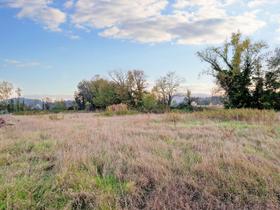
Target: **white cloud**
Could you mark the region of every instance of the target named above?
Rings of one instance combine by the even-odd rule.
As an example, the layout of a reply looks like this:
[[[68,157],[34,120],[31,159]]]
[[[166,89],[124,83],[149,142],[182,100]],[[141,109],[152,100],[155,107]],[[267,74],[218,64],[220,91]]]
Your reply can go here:
[[[233,32],[240,30],[246,35],[250,35],[265,25],[265,22],[258,20],[256,16],[253,12],[247,12],[234,16],[230,16],[227,12],[226,7],[233,4],[239,0],[177,0],[173,5],[166,0],[136,0],[132,1],[122,0],[117,0],[113,1],[107,0],[78,0],[75,6],[75,11],[72,17],[72,22],[79,28],[94,29],[98,29],[102,30],[99,34],[104,37],[108,37],[118,39],[126,39],[136,41],[143,43],[156,43],[169,41],[173,41],[182,44],[193,44],[218,43],[223,42],[225,38]],[[171,11],[166,12],[168,4],[172,7]]]
[[[54,0],[4,0],[4,5],[8,7],[20,9],[20,10],[17,15],[18,18],[28,18],[32,20],[42,24],[45,28],[54,31],[61,31],[60,26],[62,24],[66,21],[66,14],[64,13],[60,10],[56,8],[49,6],[53,1]]]
[[[123,39],[145,43],[175,42],[181,44],[199,44],[220,43],[232,33],[239,30],[246,35],[251,35],[267,24],[250,9],[268,2],[268,0],[251,0],[245,4],[243,1],[242,8],[238,3],[242,0],[177,0],[173,1],[167,0],[66,0],[62,1],[54,0],[6,0],[6,5],[20,10],[17,15],[20,18],[29,18],[42,24],[46,28],[53,31],[61,31],[61,25],[66,22],[68,16],[71,21],[68,25],[68,31],[64,31],[67,37],[74,39],[80,39],[74,32],[68,32],[79,29],[83,29],[87,31],[98,31],[99,35],[110,38],[119,39]],[[54,3],[61,2],[65,12],[63,12],[58,8],[54,8]],[[270,3],[276,1],[280,0],[270,0]],[[235,7],[237,10],[232,9]]]
[[[198,20],[190,25],[182,25],[176,29],[178,34],[182,34],[178,41],[179,44],[197,44],[206,43],[217,44],[222,42],[233,32],[241,31],[245,35],[250,35],[265,25],[265,22],[257,20],[255,13],[247,13],[237,16],[228,16],[223,18]]]
[[[64,3],[64,7],[67,9],[69,9],[73,7],[74,5],[74,1],[72,0],[68,0]]]
[[[252,0],[248,2],[248,7],[251,8],[255,8],[263,6],[267,4],[274,4],[278,3],[279,5],[279,0]]]
[[[136,21],[145,19],[153,17],[159,15],[162,10],[167,6],[168,2],[167,0],[135,0],[131,1],[125,0],[116,0],[112,1],[108,0],[78,0],[76,4],[76,11],[72,18],[73,23],[79,26],[85,26],[99,28],[109,27],[126,22],[131,21]]]
[[[212,6],[228,6],[232,4],[237,2],[237,0],[176,0],[173,6],[174,8],[179,9],[183,9],[187,7],[196,6],[201,6],[205,7]]]

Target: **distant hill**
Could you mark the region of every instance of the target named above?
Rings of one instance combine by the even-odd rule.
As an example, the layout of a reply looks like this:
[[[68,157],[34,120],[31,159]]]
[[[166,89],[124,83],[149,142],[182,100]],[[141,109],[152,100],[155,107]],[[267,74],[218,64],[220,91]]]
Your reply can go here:
[[[38,99],[33,99],[21,97],[22,98],[19,98],[20,103],[23,103],[24,101],[25,106],[26,106],[32,109],[41,109],[43,108],[43,104],[44,102],[42,100]],[[64,100],[64,101],[66,108],[72,107],[74,102],[73,100]],[[54,107],[56,101],[51,101],[53,102],[49,102],[50,108]],[[19,99],[17,98],[12,98],[8,100],[10,101],[14,100],[15,102]]]
[[[223,105],[223,97],[217,96],[194,96],[196,97],[192,97],[192,101],[194,101],[197,105],[201,106],[205,106],[214,105],[214,106],[219,105]],[[174,96],[171,103],[173,107],[175,107],[185,102],[186,95],[182,94],[178,94]]]

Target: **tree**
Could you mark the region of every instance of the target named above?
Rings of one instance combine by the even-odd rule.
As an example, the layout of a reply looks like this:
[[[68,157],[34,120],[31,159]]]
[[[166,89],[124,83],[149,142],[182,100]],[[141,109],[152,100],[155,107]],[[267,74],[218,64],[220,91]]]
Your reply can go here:
[[[186,99],[185,97],[187,107],[191,107],[192,105],[192,99],[193,101],[191,94],[191,92],[188,88],[187,92]]]
[[[103,109],[110,105],[111,105],[117,102],[116,95],[116,93],[113,82],[107,80],[102,78],[98,75],[95,75],[91,80],[87,81],[85,80],[79,83],[78,87],[78,91],[75,94],[75,100],[78,105],[80,110],[82,110],[86,109],[90,111],[94,110],[95,109]]]
[[[54,101],[52,109],[52,111],[57,112],[58,112],[62,111],[67,110],[66,104],[64,100],[58,100]]]
[[[113,83],[117,96],[118,102],[116,103],[120,103],[129,104],[130,102],[132,97],[130,92],[129,89],[128,78],[128,74],[123,72],[124,71],[113,71],[109,73],[109,75]]]
[[[0,95],[1,109],[7,109],[8,101],[8,100],[12,94],[13,89],[13,85],[11,83],[4,81],[2,82],[0,82]]]
[[[13,99],[10,99],[9,102],[8,101],[6,108],[7,106],[7,110],[9,113],[13,113],[15,110],[15,104]]]
[[[154,85],[153,92],[155,92],[156,93],[161,103],[162,103],[167,106],[170,106],[172,101],[173,96],[174,96],[183,80],[178,77],[175,73],[176,72],[170,72],[166,75],[164,76],[159,78],[156,82],[155,87]]]
[[[93,103],[95,107],[101,109],[105,109],[106,107],[111,105],[115,103],[116,101],[116,94],[114,88],[113,83],[105,79],[101,78],[98,76],[94,78],[93,85],[93,95],[94,95],[93,99]]]
[[[95,108],[93,102],[93,97],[94,97],[92,89],[93,89],[93,87],[92,80],[88,81],[86,80],[82,80],[78,85],[78,90],[75,94],[75,100],[82,111],[83,110],[86,108],[86,104],[88,104],[88,108],[91,110],[93,110]]]
[[[19,111],[20,111],[20,99],[22,90],[19,88],[18,87],[15,91],[17,95],[17,99],[16,110]]]
[[[46,97],[42,99],[42,109],[45,110],[50,110],[51,106],[50,108],[52,100],[48,97]]]
[[[264,95],[265,101],[265,105],[264,103],[265,108],[272,108],[278,110],[280,110],[280,48],[276,48],[272,56],[268,59],[268,65],[269,69],[270,70],[265,73],[265,79],[264,83],[265,89],[265,97]]]
[[[240,32],[232,35],[230,42],[226,42],[222,47],[210,47],[203,51],[198,52],[198,56],[206,63],[210,64],[210,74],[215,77],[218,85],[224,90],[226,98],[225,103],[225,107],[232,108],[253,107],[254,105],[259,106],[260,95],[262,91],[262,63],[261,63],[264,58],[263,50],[267,47],[265,43],[261,42],[253,42],[248,38],[243,40]],[[252,80],[254,76],[256,80]]]
[[[155,95],[150,93],[146,93],[145,95],[144,93],[143,100],[143,107],[144,111],[150,112],[155,110],[157,107],[158,109],[157,105],[157,101]]]
[[[131,70],[127,72],[117,71],[110,72],[109,74],[111,78],[117,94],[118,95],[119,103],[124,103],[129,105],[133,107],[140,107],[142,103],[144,93],[146,86],[146,77],[144,71],[140,70]]]
[[[132,100],[131,103],[133,106],[138,107],[142,105],[143,97],[146,86],[146,77],[144,71],[140,70],[131,70],[133,71],[128,71],[128,84],[130,95],[132,96]]]

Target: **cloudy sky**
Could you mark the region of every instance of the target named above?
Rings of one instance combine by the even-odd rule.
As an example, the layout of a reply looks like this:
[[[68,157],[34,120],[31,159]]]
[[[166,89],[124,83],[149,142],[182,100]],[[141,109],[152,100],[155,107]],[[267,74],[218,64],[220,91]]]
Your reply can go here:
[[[110,71],[115,70],[144,69],[150,82],[168,71],[176,71],[178,75],[185,78],[186,84],[195,93],[210,93],[213,83],[212,79],[205,75],[199,75],[206,67],[194,54],[207,46],[220,44],[230,36],[232,32],[240,31],[247,36],[266,41],[272,46],[280,46],[280,0],[0,0],[0,80],[7,80],[22,88],[25,95],[72,95],[78,82],[83,79],[88,79],[97,74],[106,75]]]

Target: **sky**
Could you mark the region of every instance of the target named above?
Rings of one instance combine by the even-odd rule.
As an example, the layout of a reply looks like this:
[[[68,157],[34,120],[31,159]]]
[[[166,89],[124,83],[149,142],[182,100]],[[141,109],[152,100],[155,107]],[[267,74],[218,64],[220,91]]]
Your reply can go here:
[[[240,31],[245,36],[249,36],[255,40],[265,40],[272,48],[280,45],[280,0],[0,0],[0,81],[4,80],[13,83],[15,87],[20,87],[23,91],[24,96],[34,97],[55,96],[71,99],[79,81],[89,79],[98,74],[108,78],[108,72],[115,70],[126,71],[132,69],[144,70],[150,85],[158,78],[168,72],[174,71],[185,80],[184,86],[190,89],[195,94],[211,94],[215,81],[208,75],[202,73],[208,67],[196,56],[196,52],[209,46],[222,44],[234,32]]]

